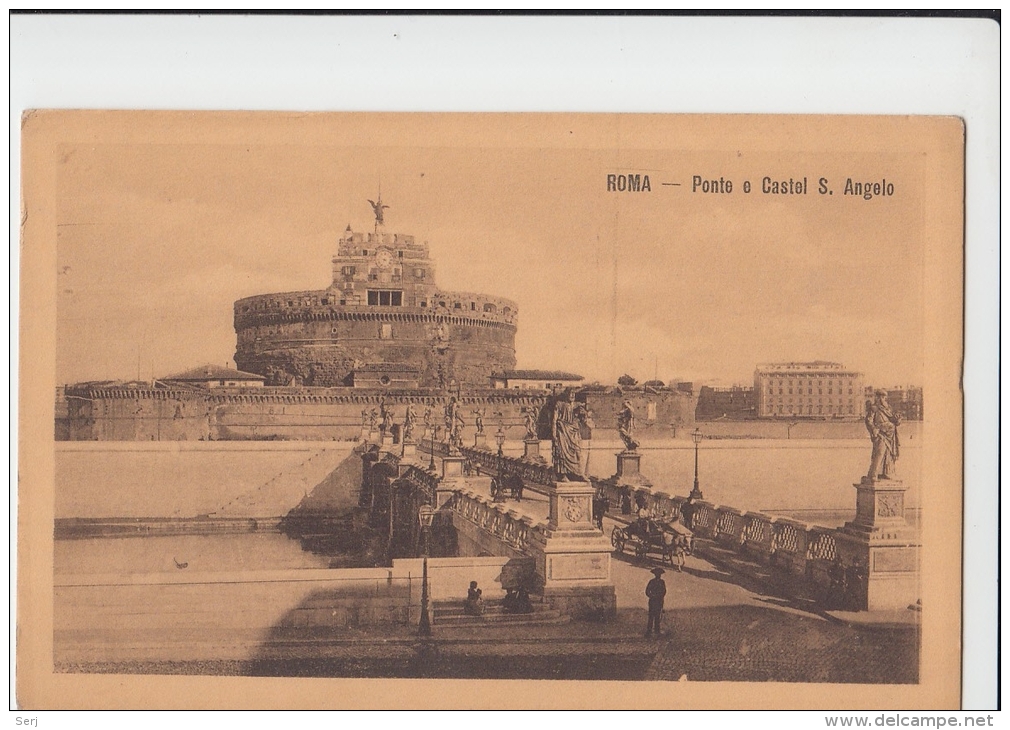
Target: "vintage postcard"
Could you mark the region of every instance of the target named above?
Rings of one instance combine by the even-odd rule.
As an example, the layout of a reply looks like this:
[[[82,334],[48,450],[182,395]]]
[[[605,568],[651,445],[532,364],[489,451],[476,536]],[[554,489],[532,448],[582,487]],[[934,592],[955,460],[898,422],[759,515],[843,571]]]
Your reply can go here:
[[[40,111],[23,116],[18,646],[19,700],[25,708],[957,708],[960,700],[964,127],[956,117],[563,114],[328,114]]]

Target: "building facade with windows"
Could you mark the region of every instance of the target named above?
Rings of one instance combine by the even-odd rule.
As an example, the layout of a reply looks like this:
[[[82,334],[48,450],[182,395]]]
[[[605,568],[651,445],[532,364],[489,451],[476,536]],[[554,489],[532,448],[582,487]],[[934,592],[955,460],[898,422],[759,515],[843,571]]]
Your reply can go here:
[[[511,370],[491,375],[491,387],[495,389],[528,390],[558,390],[568,387],[578,387],[583,380],[583,376],[561,371],[539,370]]]
[[[835,362],[815,361],[761,364],[756,367],[754,378],[754,391],[757,418],[850,419],[858,419],[864,417],[865,401],[863,375]]]
[[[332,283],[326,290],[257,295],[236,301],[234,307],[234,323],[237,336],[236,363],[241,370],[264,375],[268,385],[349,386],[354,374],[373,364],[408,364],[417,367],[419,387],[486,386],[492,373],[514,368],[518,306],[510,300],[484,294],[444,291],[436,287],[434,262],[429,258],[428,244],[409,235],[383,232],[380,226],[372,233],[354,232],[348,225],[332,261]]]

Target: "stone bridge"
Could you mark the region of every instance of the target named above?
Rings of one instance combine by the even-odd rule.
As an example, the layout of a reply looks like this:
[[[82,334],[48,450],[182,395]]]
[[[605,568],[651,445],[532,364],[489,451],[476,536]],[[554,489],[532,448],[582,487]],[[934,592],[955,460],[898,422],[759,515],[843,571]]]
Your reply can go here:
[[[506,557],[526,566],[526,576],[554,605],[575,615],[613,615],[617,605],[609,567],[613,541],[593,521],[593,497],[609,502],[609,516],[627,523],[643,510],[653,519],[667,524],[679,519],[708,547],[733,553],[761,565],[780,577],[806,584],[827,603],[862,610],[904,608],[918,600],[919,533],[904,521],[901,482],[857,483],[856,518],[841,528],[829,528],[675,495],[657,488],[639,472],[640,454],[623,452],[617,455],[617,471],[610,479],[587,482],[557,482],[553,470],[539,455],[539,446],[528,443],[522,459],[494,453],[485,447],[451,448],[444,443],[424,444],[425,453],[419,455],[414,444],[394,444],[390,441],[361,448],[365,465],[362,498],[368,502],[374,522],[389,532],[390,559],[419,555],[424,547],[417,516],[422,503],[438,509],[430,537],[431,556]],[[511,483],[518,479],[523,484],[522,499],[507,498],[492,487],[492,482]]]

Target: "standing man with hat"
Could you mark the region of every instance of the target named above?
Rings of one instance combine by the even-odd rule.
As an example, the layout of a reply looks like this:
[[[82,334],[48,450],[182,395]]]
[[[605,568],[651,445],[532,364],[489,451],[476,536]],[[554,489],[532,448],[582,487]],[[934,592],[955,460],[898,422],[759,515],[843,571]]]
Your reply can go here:
[[[645,591],[649,601],[649,614],[647,630],[645,636],[650,637],[654,629],[657,636],[661,636],[660,621],[664,605],[664,600],[666,593],[666,586],[661,576],[666,572],[661,568],[655,568],[651,571],[655,576],[648,584]]]

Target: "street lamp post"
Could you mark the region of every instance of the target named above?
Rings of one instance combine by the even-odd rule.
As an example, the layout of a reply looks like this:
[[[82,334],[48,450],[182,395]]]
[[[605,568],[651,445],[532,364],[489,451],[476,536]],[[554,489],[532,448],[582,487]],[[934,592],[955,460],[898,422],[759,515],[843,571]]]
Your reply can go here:
[[[496,444],[498,445],[497,460],[498,464],[496,486],[495,492],[492,496],[493,501],[504,501],[504,476],[503,469],[504,459],[503,448],[506,438],[505,433],[502,426],[500,425],[495,435]]]
[[[428,536],[433,520],[435,511],[428,503],[419,507],[418,516],[423,535],[423,559],[421,605],[421,613],[418,628],[418,636],[427,637],[431,635],[431,626],[428,612],[429,604],[428,573],[428,557],[429,551]]]
[[[695,445],[694,485],[689,497],[692,500],[701,500],[704,498],[699,486],[698,467],[698,455],[699,445],[704,437],[699,428],[696,428],[692,433],[692,439]]]
[[[428,466],[428,470],[433,473],[437,470],[436,469],[434,454],[435,432],[434,427],[431,427],[430,432],[431,436],[430,443],[430,461]]]

